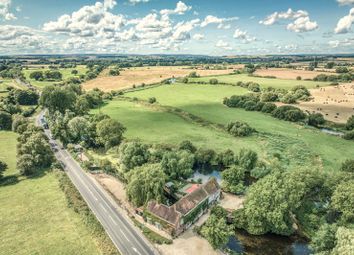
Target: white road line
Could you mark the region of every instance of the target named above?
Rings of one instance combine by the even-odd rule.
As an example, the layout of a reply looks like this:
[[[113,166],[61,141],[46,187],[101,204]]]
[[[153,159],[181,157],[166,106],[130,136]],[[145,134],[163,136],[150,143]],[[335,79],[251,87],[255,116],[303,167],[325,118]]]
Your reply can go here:
[[[125,237],[128,242],[130,242],[130,241],[122,230],[120,230],[120,231],[124,237]]]
[[[117,225],[118,227],[118,225],[114,219],[113,219],[111,215],[109,215],[109,217],[116,227]]]
[[[140,255],[140,254],[136,248],[134,247],[131,248],[136,252],[136,253]]]
[[[100,204],[100,205],[105,212],[107,213],[107,209],[102,205],[104,204]]]

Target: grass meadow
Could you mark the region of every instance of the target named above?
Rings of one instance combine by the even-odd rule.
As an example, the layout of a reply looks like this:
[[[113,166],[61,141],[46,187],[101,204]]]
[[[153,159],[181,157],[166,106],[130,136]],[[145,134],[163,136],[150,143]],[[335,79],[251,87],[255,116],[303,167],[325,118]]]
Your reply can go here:
[[[27,81],[28,81],[34,86],[35,86],[40,89],[46,86],[52,84],[57,83],[59,82],[45,81],[37,81],[33,79],[30,79],[30,74],[35,71],[42,71],[44,72],[51,69],[44,67],[30,67],[27,69],[23,69],[22,71]],[[87,70],[86,66],[80,65],[76,66],[78,67],[72,68],[62,68],[54,69],[61,72],[63,76],[61,80],[65,80],[72,77],[78,76],[82,74],[85,74]],[[77,70],[79,75],[75,75],[71,74],[72,69],[73,70]]]
[[[1,181],[0,188],[0,220],[1,224],[0,233],[0,254],[6,255],[11,254],[17,254],[21,255],[36,254],[100,254],[100,253],[89,231],[80,218],[73,210],[67,207],[64,194],[60,189],[58,185],[58,180],[54,173],[44,173],[38,176],[31,178],[25,178],[18,176],[16,169],[16,134],[11,132],[0,131],[0,159],[5,161],[9,167],[4,176],[5,180],[13,179],[13,182],[6,181]]]
[[[231,121],[245,121],[258,131],[259,135],[248,138],[235,138],[221,132],[189,122],[171,113],[157,111],[152,108],[135,103],[116,100],[109,102],[101,111],[122,122],[127,128],[126,137],[131,138],[140,138],[145,141],[150,142],[173,143],[188,139],[197,144],[219,150],[223,150],[229,148],[236,151],[244,147],[256,150],[263,156],[271,156],[275,154],[281,154],[285,160],[289,160],[290,165],[296,165],[317,166],[326,170],[337,169],[345,159],[353,157],[354,143],[337,137],[325,134],[316,129],[276,119],[268,115],[258,112],[250,112],[242,109],[228,108],[222,104],[222,99],[226,96],[248,92],[240,87],[213,85],[175,84],[177,85],[166,85],[125,94],[126,96],[147,99],[151,97],[156,97],[158,104],[176,107],[210,121],[224,125]]]
[[[300,81],[292,79],[280,79],[268,78],[256,77],[250,76],[246,74],[234,74],[232,75],[226,75],[214,76],[195,78],[189,78],[189,82],[196,82],[200,81],[207,82],[212,78],[216,78],[219,82],[231,84],[235,84],[240,81],[243,82],[254,82],[259,84],[262,88],[273,87],[275,88],[290,89],[298,85],[302,85],[308,88],[308,89],[315,88],[318,86],[327,86],[331,84],[327,82],[321,82],[301,80]]]

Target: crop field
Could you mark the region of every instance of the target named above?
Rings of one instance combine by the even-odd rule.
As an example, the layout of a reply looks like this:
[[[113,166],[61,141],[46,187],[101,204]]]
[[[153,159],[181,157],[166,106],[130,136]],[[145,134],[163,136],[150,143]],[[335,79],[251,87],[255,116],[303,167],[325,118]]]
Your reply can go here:
[[[126,96],[147,99],[151,97],[156,97],[158,104],[176,107],[210,121],[224,125],[231,121],[245,121],[258,131],[260,135],[249,138],[237,138],[229,137],[225,140],[232,140],[234,145],[233,150],[237,150],[243,147],[254,148],[269,156],[278,153],[289,159],[290,164],[316,166],[328,170],[337,169],[344,160],[351,157],[354,146],[353,142],[325,134],[315,129],[276,119],[268,115],[258,112],[249,112],[242,109],[228,108],[222,104],[222,99],[226,96],[245,93],[247,91],[238,87],[226,86],[182,84],[166,85],[134,92],[126,93]],[[210,132],[206,133],[196,125],[172,116],[168,113],[157,112],[145,106],[128,102],[112,101],[102,108],[102,112],[110,115],[124,124],[128,130],[126,135],[130,138],[138,137],[148,141],[173,143],[180,140],[189,139],[198,145],[205,143],[207,147],[220,148],[225,149],[232,145],[230,141],[228,147],[223,140],[210,138]],[[193,132],[200,136],[192,136]]]
[[[33,79],[30,79],[30,74],[35,71],[42,71],[44,72],[50,70],[52,70],[47,67],[43,66],[37,67],[32,66],[27,69],[22,70],[22,71],[25,76],[27,81],[28,81],[34,86],[39,87],[37,88],[42,88],[46,86],[54,83],[58,83],[59,82],[45,81],[37,81]],[[54,69],[61,72],[63,76],[61,80],[65,80],[72,77],[78,76],[82,74],[85,74],[87,70],[86,66],[80,66],[80,65],[74,68],[64,68]],[[71,74],[72,69],[73,70],[77,70],[79,75],[75,75]]]
[[[341,123],[346,123],[346,122],[350,116],[354,115],[354,84],[350,83],[341,85],[315,89],[310,90],[313,100],[306,102],[300,102],[298,106],[300,108],[312,112],[318,112],[323,114],[326,119],[334,122]]]
[[[198,74],[202,76],[215,75],[227,74],[232,72],[234,68],[240,68],[237,66],[229,66],[230,69],[218,70],[194,69],[189,68],[191,67],[179,66],[155,66],[151,67],[140,67],[125,69],[121,71],[119,76],[109,76],[105,75],[103,71],[103,75],[95,79],[88,81],[82,85],[84,89],[89,90],[94,88],[98,88],[104,91],[118,90],[119,89],[130,88],[134,85],[141,85],[142,83],[149,84],[157,83],[163,80],[174,77],[183,77],[189,74],[194,71]]]
[[[201,81],[208,82],[212,78],[216,78],[219,82],[231,84],[235,84],[240,81],[243,82],[254,82],[259,84],[262,88],[273,87],[275,88],[290,89],[298,85],[302,85],[308,88],[315,88],[318,86],[322,87],[323,86],[328,86],[331,84],[327,82],[321,82],[309,81],[301,80],[301,81],[290,79],[277,79],[269,78],[253,77],[246,74],[236,74],[234,75],[222,75],[213,77],[209,77],[191,78],[189,82],[196,82]]]
[[[99,254],[99,251],[87,228],[76,213],[67,207],[64,194],[59,188],[57,178],[54,173],[43,173],[42,175],[27,179],[18,176],[16,169],[16,134],[11,132],[0,131],[0,159],[4,161],[8,164],[9,168],[5,173],[5,180],[1,181],[0,188],[0,201],[1,205],[0,210],[1,220],[0,237],[0,254],[81,254]]]
[[[282,68],[270,68],[268,69],[260,69],[256,70],[255,75],[264,76],[275,76],[276,78],[283,79],[294,79],[294,80],[299,76],[303,79],[312,79],[318,75],[320,74],[324,74],[331,75],[336,73],[321,72],[317,71],[297,70]]]

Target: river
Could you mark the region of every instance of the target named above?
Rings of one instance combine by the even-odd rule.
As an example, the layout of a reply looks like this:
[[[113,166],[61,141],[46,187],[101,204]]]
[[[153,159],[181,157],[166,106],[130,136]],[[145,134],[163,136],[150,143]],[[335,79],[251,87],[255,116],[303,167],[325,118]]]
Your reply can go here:
[[[277,235],[269,234],[259,236],[249,235],[246,231],[242,230],[236,230],[235,236],[231,236],[227,246],[231,250],[241,254],[254,255],[307,255],[311,254],[307,241],[296,237],[286,237]]]

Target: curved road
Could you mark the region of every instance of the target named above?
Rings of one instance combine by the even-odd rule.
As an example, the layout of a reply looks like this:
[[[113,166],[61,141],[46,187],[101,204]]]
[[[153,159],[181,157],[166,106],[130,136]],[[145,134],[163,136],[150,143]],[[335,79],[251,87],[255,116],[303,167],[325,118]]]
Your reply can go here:
[[[80,166],[65,149],[62,148],[55,140],[51,139],[51,134],[49,130],[45,128],[45,133],[50,140],[50,143],[53,149],[56,148],[54,151],[55,156],[60,163],[61,161],[65,171],[88,205],[96,217],[100,222],[116,247],[122,255],[148,255],[159,254],[156,250],[152,248],[149,243],[124,215],[117,211],[118,206],[106,191],[92,178],[88,176]],[[40,119],[43,118],[44,113],[42,112],[38,117],[36,121],[37,125],[41,125]]]

